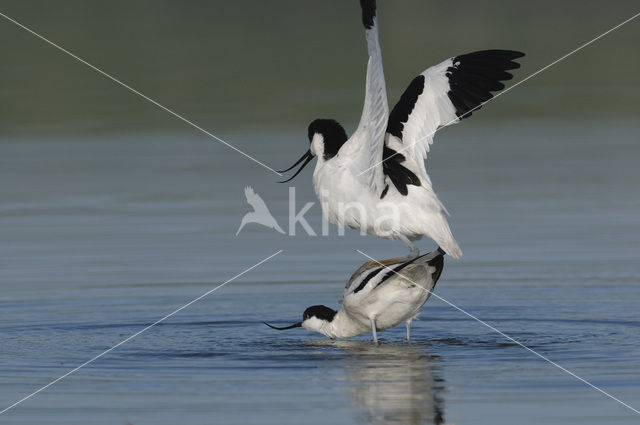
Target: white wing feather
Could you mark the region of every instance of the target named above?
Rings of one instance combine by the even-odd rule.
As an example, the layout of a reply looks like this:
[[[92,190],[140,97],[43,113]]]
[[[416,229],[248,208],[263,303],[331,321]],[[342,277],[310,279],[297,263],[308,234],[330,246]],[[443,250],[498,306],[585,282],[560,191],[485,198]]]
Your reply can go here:
[[[485,50],[457,56],[425,70],[414,80],[392,112],[389,127],[396,130],[388,137],[402,143],[402,154],[414,160],[424,175],[428,177],[423,163],[433,141],[434,135],[439,128],[456,123],[469,116],[484,103],[493,97],[492,92],[502,90],[504,86],[501,81],[512,79],[511,74],[505,71],[518,68],[519,64],[512,60],[524,56],[521,52],[506,50]],[[414,100],[411,90],[420,90],[419,96]],[[401,130],[401,137],[396,133]]]
[[[345,146],[345,151],[363,171],[367,170],[362,176],[364,184],[371,186],[377,191],[381,191],[383,183],[382,165],[366,170],[374,164],[379,164],[382,159],[382,153],[389,113],[381,50],[379,42],[377,17],[373,17],[373,26],[366,30],[366,35],[369,57],[367,69],[365,97],[363,110],[358,128],[354,133]]]
[[[429,68],[420,74],[424,77],[424,88],[405,124],[402,135],[403,155],[414,159],[421,172],[427,175],[424,162],[433,142],[435,132],[441,127],[459,122],[455,109],[447,94],[449,90],[449,81],[446,75],[446,69],[452,65],[453,60],[449,59],[437,65]]]

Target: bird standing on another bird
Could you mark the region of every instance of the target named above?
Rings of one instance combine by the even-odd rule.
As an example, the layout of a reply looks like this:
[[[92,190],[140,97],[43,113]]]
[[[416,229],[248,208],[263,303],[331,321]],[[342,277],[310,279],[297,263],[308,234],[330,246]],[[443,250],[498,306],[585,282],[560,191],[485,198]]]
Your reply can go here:
[[[266,323],[271,328],[281,330],[303,327],[310,331],[320,333],[331,338],[347,338],[371,332],[375,343],[377,340],[377,331],[381,331],[394,327],[403,322],[406,324],[406,339],[410,341],[410,329],[411,323],[430,296],[443,270],[444,264],[443,251],[439,249],[411,260],[372,267],[366,262],[352,276],[346,286],[341,309],[337,311],[323,305],[312,306],[305,310],[302,321],[286,327],[276,327]]]
[[[420,252],[413,242],[424,236],[431,238],[449,255],[459,259],[462,253],[450,230],[446,217],[447,211],[434,192],[424,162],[435,132],[441,127],[456,123],[469,115],[494,96],[490,93],[506,87],[500,82],[513,77],[506,71],[520,66],[512,60],[525,55],[521,52],[505,50],[486,50],[456,56],[426,70],[412,80],[393,110],[389,113],[378,30],[375,0],[361,0],[362,20],[365,28],[369,57],[366,78],[365,102],[359,126],[350,139],[341,125],[336,120],[320,119],[311,122],[308,131],[310,148],[289,170],[302,163],[296,173],[285,182],[294,178],[314,157],[318,158],[313,177],[315,191],[322,204],[323,212],[330,222],[362,230],[379,237],[402,240],[411,249],[406,259],[416,258]]]

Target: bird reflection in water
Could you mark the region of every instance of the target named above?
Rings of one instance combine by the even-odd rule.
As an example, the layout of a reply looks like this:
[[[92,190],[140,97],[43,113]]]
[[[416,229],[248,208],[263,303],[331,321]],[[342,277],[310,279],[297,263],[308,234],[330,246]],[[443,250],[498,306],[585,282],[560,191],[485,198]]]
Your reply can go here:
[[[444,407],[443,394],[445,385],[437,358],[430,355],[424,347],[404,344],[383,344],[377,345],[366,342],[338,340],[329,342],[349,354],[344,359],[347,389],[353,404],[361,410],[357,418],[359,423],[368,424],[444,424]]]

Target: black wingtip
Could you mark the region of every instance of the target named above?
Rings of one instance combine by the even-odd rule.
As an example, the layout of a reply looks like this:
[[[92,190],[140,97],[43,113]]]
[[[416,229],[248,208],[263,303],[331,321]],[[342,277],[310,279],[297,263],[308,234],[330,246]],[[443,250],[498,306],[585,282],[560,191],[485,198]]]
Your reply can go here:
[[[521,66],[515,60],[524,56],[524,52],[509,50],[492,49],[473,52],[457,56],[452,59],[453,65],[447,69],[446,75],[449,80],[450,90],[447,94],[456,111],[456,115],[461,119],[468,118],[472,113],[481,108],[483,104],[493,97],[492,92],[503,90],[506,86],[500,82],[512,79],[513,75],[507,71],[517,69]]]
[[[371,29],[374,25],[374,19],[376,15],[376,0],[360,0],[360,4],[362,9],[362,21],[366,30]]]

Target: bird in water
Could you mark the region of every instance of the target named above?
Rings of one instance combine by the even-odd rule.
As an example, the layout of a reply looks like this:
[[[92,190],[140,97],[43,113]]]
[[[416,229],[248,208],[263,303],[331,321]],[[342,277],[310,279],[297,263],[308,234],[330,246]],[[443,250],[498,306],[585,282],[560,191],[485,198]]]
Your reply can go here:
[[[350,138],[338,121],[330,119],[316,119],[308,127],[310,148],[293,166],[280,172],[286,172],[303,163],[286,182],[294,178],[313,158],[317,158],[313,179],[314,189],[321,203],[324,215],[333,224],[350,227],[375,236],[403,241],[409,248],[409,254],[404,259],[416,258],[420,252],[413,242],[425,236],[431,239],[449,255],[459,259],[462,252],[453,236],[446,218],[447,212],[434,191],[425,166],[425,160],[435,133],[441,127],[457,123],[467,117],[493,97],[492,93],[501,90],[506,86],[501,82],[514,77],[507,71],[520,67],[514,60],[525,55],[521,52],[506,50],[486,50],[455,56],[427,69],[412,80],[393,109],[389,112],[378,31],[376,0],[360,0],[369,56],[366,77],[365,101],[359,125]]]
[[[430,296],[444,268],[444,251],[439,250],[405,261],[399,261],[386,265],[379,262],[373,268],[366,262],[352,275],[345,288],[342,306],[338,311],[323,305],[310,306],[304,312],[302,321],[289,326],[278,327],[265,323],[269,327],[278,330],[284,330],[302,327],[310,331],[319,333],[331,338],[347,338],[371,332],[374,342],[378,343],[377,332],[394,327],[404,322],[406,326],[406,340],[410,341],[410,331],[411,323]]]

